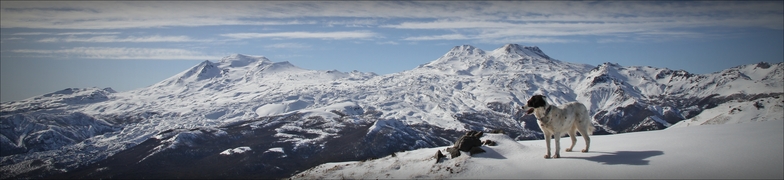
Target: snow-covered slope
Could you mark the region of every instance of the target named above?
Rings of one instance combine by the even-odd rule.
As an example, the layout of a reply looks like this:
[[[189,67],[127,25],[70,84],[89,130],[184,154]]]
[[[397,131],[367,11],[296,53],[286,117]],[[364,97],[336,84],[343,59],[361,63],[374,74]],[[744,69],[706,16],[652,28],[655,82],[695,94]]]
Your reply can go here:
[[[487,152],[470,156],[465,154],[455,158],[444,158],[437,162],[434,156],[438,150],[444,152],[447,147],[428,148],[396,153],[382,158],[363,161],[339,162],[326,163],[292,176],[291,179],[413,179],[417,178],[432,179],[545,179],[636,179],[641,178],[672,179],[780,179],[784,177],[781,171],[784,167],[784,123],[781,119],[772,121],[670,129],[663,131],[654,131],[598,136],[592,136],[591,151],[586,153],[574,152],[563,152],[561,159],[544,159],[545,144],[542,140],[516,141],[503,134],[485,134],[482,140],[491,140],[497,142],[498,146],[481,146]],[[578,141],[578,147],[583,145],[583,141]],[[561,143],[568,142],[568,137]]]
[[[504,130],[515,140],[536,139],[542,136],[532,116],[523,116],[520,106],[532,95],[543,94],[552,105],[578,101],[588,104],[599,134],[618,133],[662,129],[730,101],[747,102],[765,99],[777,100],[784,92],[784,63],[759,63],[730,68],[716,73],[698,75],[679,70],[649,67],[625,67],[611,62],[596,66],[567,62],[550,58],[538,47],[509,44],[491,51],[485,51],[469,45],[456,46],[438,59],[407,71],[380,76],[373,73],[306,70],[287,62],[274,62],[262,56],[232,55],[215,62],[206,61],[151,86],[126,92],[95,88],[69,89],[20,101],[0,104],[0,124],[3,129],[2,148],[11,147],[0,159],[0,177],[39,177],[87,166],[103,160],[119,163],[117,159],[106,159],[120,152],[145,152],[146,161],[163,160],[171,154],[187,155],[191,159],[210,157],[230,148],[249,147],[251,151],[281,148],[286,156],[274,156],[270,161],[297,162],[298,166],[263,166],[262,170],[224,177],[229,178],[274,171],[281,175],[308,168],[307,164],[319,164],[331,158],[355,159],[382,156],[398,151],[447,145],[466,130],[487,131],[497,129]],[[207,148],[198,141],[192,146],[154,150],[155,147],[168,147],[180,134],[191,139],[217,139],[228,144]],[[78,135],[56,143],[28,143],[30,138],[47,131]],[[82,117],[90,122],[70,123],[80,121],[72,118],[64,119],[69,128],[55,128],[56,124],[40,117]],[[21,126],[17,123],[20,117],[43,125]],[[780,106],[764,105],[759,111],[779,112]],[[332,142],[345,137],[347,133],[360,140],[346,142]],[[260,142],[278,144],[274,147],[246,145]],[[325,154],[336,153],[329,157],[309,158],[315,153]],[[270,135],[256,140],[248,133]],[[171,132],[161,140],[154,137]],[[330,144],[351,149],[330,148]],[[226,131],[226,136],[213,134]],[[131,158],[134,163],[144,160]],[[183,152],[204,152],[194,154]]]
[[[98,89],[100,88],[67,88],[65,89],[35,97],[30,98],[18,101],[5,102],[0,104],[0,115],[3,115],[15,113],[35,111],[46,111],[49,109],[63,109],[67,108],[70,109],[82,107],[85,105],[106,101],[114,97],[114,93],[117,92],[110,88]]]
[[[719,105],[713,108],[702,111],[699,115],[693,117],[679,122],[671,126],[670,128],[682,127],[700,125],[731,124],[760,121],[767,121],[784,120],[784,95],[780,95],[779,97],[773,97],[763,98],[752,101],[743,101],[733,100]]]

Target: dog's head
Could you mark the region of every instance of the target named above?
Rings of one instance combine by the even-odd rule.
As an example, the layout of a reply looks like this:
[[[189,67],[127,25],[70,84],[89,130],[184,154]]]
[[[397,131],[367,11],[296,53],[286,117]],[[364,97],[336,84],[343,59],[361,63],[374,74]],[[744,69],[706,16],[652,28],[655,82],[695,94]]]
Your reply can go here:
[[[526,112],[526,114],[530,114],[533,113],[534,109],[534,108],[543,107],[547,105],[546,101],[545,100],[545,96],[541,95],[533,95],[528,101],[524,108],[529,108]]]

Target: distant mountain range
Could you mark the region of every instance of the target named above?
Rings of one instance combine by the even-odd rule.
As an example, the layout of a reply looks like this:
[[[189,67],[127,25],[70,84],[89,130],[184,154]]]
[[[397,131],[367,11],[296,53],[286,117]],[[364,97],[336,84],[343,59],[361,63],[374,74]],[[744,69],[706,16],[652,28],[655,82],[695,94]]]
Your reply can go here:
[[[216,62],[206,61],[151,86],[126,92],[117,92],[109,88],[71,88],[24,100],[0,104],[0,141],[1,145],[0,178],[36,178],[41,177],[72,178],[282,178],[326,162],[357,160],[382,157],[400,151],[449,145],[467,130],[502,130],[516,140],[539,139],[542,135],[532,116],[525,116],[520,108],[531,95],[542,94],[554,105],[579,100],[588,106],[599,134],[608,134],[663,129],[682,121],[697,117],[708,118],[701,112],[725,106],[759,104],[758,109],[779,109],[784,95],[784,63],[763,63],[744,65],[709,74],[692,74],[682,70],[637,66],[625,67],[611,62],[596,66],[554,60],[537,47],[508,44],[490,52],[468,45],[457,46],[438,59],[410,70],[382,76],[374,73],[306,70],[286,62],[273,62],[261,56],[231,55]],[[769,113],[740,113],[744,116],[776,116]],[[724,113],[727,118],[736,114]]]

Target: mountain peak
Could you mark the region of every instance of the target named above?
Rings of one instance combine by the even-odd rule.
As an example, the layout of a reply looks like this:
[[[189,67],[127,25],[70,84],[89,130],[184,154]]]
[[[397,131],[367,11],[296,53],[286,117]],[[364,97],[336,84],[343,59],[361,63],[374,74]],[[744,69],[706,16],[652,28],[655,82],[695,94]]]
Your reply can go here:
[[[756,64],[756,67],[764,69],[766,69],[772,66],[769,63],[765,62],[760,62]]]
[[[484,51],[480,49],[470,45],[462,45],[460,46],[456,46],[449,51],[445,56],[449,56],[468,55],[484,55],[485,53]]]
[[[276,62],[269,64],[271,65],[265,66],[263,67],[262,71],[267,72],[276,72],[289,71],[293,70],[298,71],[305,70],[294,65],[287,61],[283,61],[281,62]]]
[[[515,54],[523,56],[538,57],[546,59],[550,59],[550,57],[545,54],[541,49],[536,46],[524,46],[517,44],[507,44],[502,47],[493,51],[493,52],[503,54]]]
[[[114,93],[118,92],[116,91],[110,87],[103,88],[103,90],[110,93]]]
[[[222,64],[228,65],[232,67],[240,67],[255,63],[256,62],[271,62],[270,60],[263,56],[254,56],[239,54],[232,54],[234,55],[227,56],[218,61]]]
[[[608,67],[621,68],[624,66],[619,65],[621,64],[609,62],[605,62],[596,67]]]

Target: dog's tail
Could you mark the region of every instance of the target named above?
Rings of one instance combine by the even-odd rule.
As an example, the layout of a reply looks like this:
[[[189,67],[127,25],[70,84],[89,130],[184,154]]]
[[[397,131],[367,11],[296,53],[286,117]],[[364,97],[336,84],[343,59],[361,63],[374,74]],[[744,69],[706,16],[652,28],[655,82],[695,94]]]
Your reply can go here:
[[[587,118],[589,123],[587,123],[586,127],[587,125],[586,130],[588,131],[587,134],[589,135],[593,135],[593,133],[595,130],[595,128],[592,123],[589,122],[591,122],[591,118]]]
[[[589,135],[593,135],[592,134],[596,129],[593,125],[592,120],[592,116],[591,118],[590,113],[584,105],[582,106],[583,116],[581,117],[582,119],[582,123],[581,125],[587,130],[587,134]]]

